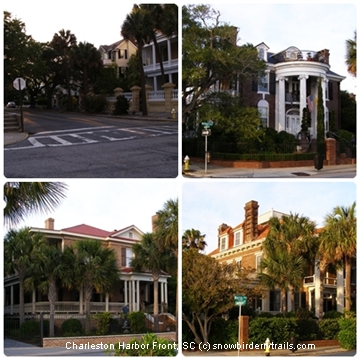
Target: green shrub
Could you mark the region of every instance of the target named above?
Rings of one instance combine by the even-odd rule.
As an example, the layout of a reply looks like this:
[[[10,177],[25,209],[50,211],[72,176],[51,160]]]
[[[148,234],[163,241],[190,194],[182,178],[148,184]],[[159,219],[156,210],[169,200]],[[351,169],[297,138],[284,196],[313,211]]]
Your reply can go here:
[[[209,336],[209,342],[212,344],[230,344],[238,342],[238,320],[226,320],[222,318],[218,317],[212,322],[211,329]]]
[[[299,340],[312,340],[319,339],[320,335],[319,325],[318,320],[314,319],[309,319],[303,318],[305,319],[298,319],[296,320],[297,324],[297,335]]]
[[[113,115],[118,115],[127,114],[130,106],[129,101],[125,96],[121,95],[119,95],[116,99],[115,107],[113,111]]]
[[[23,337],[39,336],[40,334],[40,324],[38,321],[34,320],[28,320],[24,322],[23,322],[20,327],[20,336]]]
[[[130,322],[130,331],[131,333],[138,334],[144,332],[145,328],[145,315],[144,313],[139,311],[140,312],[130,312],[127,316],[127,318]]]
[[[337,321],[339,321],[340,330],[338,334],[338,339],[340,344],[342,348],[350,350],[356,349],[356,318],[341,318]]]
[[[177,343],[169,341],[165,339],[159,338],[153,333],[149,333],[144,335],[141,340],[133,339],[128,342],[126,347],[122,346],[122,342],[118,342],[114,344],[114,356],[177,356]],[[112,351],[107,351],[108,354]]]
[[[323,317],[323,319],[336,319],[340,318],[344,316],[344,314],[335,310],[331,310],[331,311],[326,312]]]
[[[100,113],[105,111],[108,105],[108,103],[105,96],[103,95],[83,95],[81,99],[81,109],[89,113]]]
[[[81,322],[77,319],[72,318],[64,321],[61,326],[61,331],[64,336],[74,336],[81,335],[82,333],[82,326]]]
[[[99,335],[104,335],[108,334],[112,317],[111,313],[109,312],[103,312],[105,313],[100,313],[93,316],[97,319],[96,334],[96,335],[101,336]]]
[[[274,314],[267,312],[263,312],[259,313],[257,317],[264,318],[273,318],[274,316]]]
[[[319,323],[319,328],[322,340],[323,339],[330,340],[337,339],[338,334],[340,329],[340,327],[338,319],[333,318],[325,319],[323,318]]]

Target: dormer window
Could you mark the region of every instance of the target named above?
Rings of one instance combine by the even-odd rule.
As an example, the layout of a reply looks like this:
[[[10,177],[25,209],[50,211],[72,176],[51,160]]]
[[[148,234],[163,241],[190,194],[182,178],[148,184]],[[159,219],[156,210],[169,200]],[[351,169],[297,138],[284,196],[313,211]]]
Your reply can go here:
[[[240,231],[235,232],[234,237],[234,246],[238,246],[242,244],[243,242],[243,229],[238,230]]]
[[[130,231],[129,234],[129,238],[132,239],[133,239],[133,232]]]
[[[220,241],[220,251],[226,250],[227,248],[227,237],[225,236],[221,238]]]

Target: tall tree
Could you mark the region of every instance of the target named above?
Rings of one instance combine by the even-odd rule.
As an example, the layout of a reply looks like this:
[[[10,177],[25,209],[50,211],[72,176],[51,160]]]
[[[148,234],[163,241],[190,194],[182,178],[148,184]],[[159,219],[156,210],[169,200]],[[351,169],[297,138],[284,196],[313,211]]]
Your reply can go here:
[[[80,71],[82,80],[82,92],[85,96],[89,91],[89,80],[90,78],[94,79],[94,75],[96,75],[100,70],[102,66],[101,54],[92,44],[84,42],[80,42],[79,44],[72,47],[70,54],[70,63],[73,69]]]
[[[4,272],[6,275],[17,274],[19,281],[19,307],[20,325],[24,322],[25,318],[24,313],[24,284],[25,280],[30,274],[30,267],[33,261],[34,250],[43,242],[42,236],[30,232],[30,228],[26,227],[19,230],[10,230],[6,235],[4,241]]]
[[[199,251],[203,251],[207,245],[206,241],[204,240],[206,235],[201,233],[199,230],[191,229],[187,229],[184,233],[182,237],[182,242],[183,250],[192,249],[196,249]]]
[[[356,203],[354,202],[351,206],[347,207],[339,206],[335,207],[332,212],[325,217],[325,228],[320,237],[320,241],[319,250],[320,258],[326,265],[338,262],[345,270],[345,309],[349,311],[351,308],[351,268],[353,259],[356,257]]]
[[[230,84],[236,76],[238,81],[243,82],[259,77],[265,69],[266,63],[258,58],[258,53],[255,47],[250,44],[241,46],[237,46],[237,28],[233,26],[226,24],[220,20],[221,13],[210,7],[210,5],[190,5],[187,7],[183,5],[183,58],[182,62],[183,100],[183,120],[200,105],[203,95],[217,83]]]
[[[125,40],[129,40],[133,42],[137,45],[138,49],[138,55],[140,79],[141,95],[142,114],[147,117],[148,114],[146,99],[146,91],[145,87],[146,83],[143,65],[143,58],[142,53],[144,45],[150,43],[153,31],[153,25],[150,13],[142,9],[138,5],[134,5],[131,13],[126,16],[125,20],[122,25],[121,30],[121,34]]]
[[[357,33],[355,30],[354,35],[354,39],[350,39],[346,40],[346,63],[348,67],[347,69],[349,73],[355,77],[356,77],[356,61],[357,63],[356,56],[356,51],[357,43],[356,45],[357,39]]]
[[[63,29],[58,32],[60,33],[55,33],[51,42],[51,46],[61,54],[61,58],[59,59],[64,67],[65,75],[65,85],[67,92],[67,99],[68,97],[67,105],[67,109],[70,110],[72,109],[70,78],[70,74],[69,57],[70,50],[77,42],[76,35],[72,34],[70,30],[65,30]]]
[[[153,233],[145,233],[142,238],[140,242],[133,245],[132,249],[135,257],[131,261],[130,266],[136,271],[150,271],[152,275],[153,279],[154,295],[153,313],[154,317],[154,325],[155,331],[158,331],[159,319],[158,320],[159,310],[158,292],[159,284],[159,279],[161,274],[165,268],[168,261],[168,252],[163,248],[159,248],[154,240],[154,236]]]
[[[25,219],[25,217],[34,212],[39,212],[43,213],[48,211],[52,211],[61,201],[65,196],[67,185],[61,182],[7,182],[4,186],[4,200],[5,204],[4,213],[4,224],[10,226],[16,225]]]
[[[88,332],[90,324],[90,303],[94,288],[98,293],[108,293],[112,287],[119,279],[119,272],[115,253],[113,249],[102,247],[101,241],[90,239],[85,239],[77,242],[71,247],[65,248],[64,255],[64,262],[68,264],[72,264],[73,272],[73,282],[68,283],[68,287],[75,287],[84,291],[85,306],[86,320],[85,327]]]

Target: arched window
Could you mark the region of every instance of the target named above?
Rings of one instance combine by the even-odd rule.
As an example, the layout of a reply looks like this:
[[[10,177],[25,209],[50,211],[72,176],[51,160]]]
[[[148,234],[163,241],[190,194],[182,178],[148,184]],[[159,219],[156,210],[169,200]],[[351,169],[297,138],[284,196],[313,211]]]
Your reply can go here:
[[[262,127],[267,128],[269,125],[269,105],[267,101],[265,100],[260,100],[257,105],[260,116]]]

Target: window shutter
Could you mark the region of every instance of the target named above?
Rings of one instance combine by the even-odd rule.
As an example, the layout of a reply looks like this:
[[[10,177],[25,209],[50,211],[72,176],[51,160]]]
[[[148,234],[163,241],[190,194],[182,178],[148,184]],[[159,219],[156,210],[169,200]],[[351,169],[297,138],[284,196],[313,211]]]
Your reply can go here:
[[[269,88],[270,94],[275,94],[275,88],[276,82],[275,73],[270,73],[270,81]]]
[[[121,250],[121,266],[124,267],[126,266],[126,248],[122,247]]]
[[[328,84],[329,97],[329,100],[333,100],[333,84],[330,80]]]

